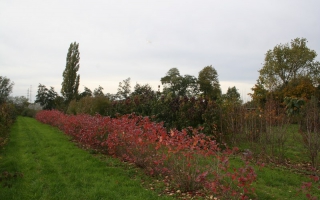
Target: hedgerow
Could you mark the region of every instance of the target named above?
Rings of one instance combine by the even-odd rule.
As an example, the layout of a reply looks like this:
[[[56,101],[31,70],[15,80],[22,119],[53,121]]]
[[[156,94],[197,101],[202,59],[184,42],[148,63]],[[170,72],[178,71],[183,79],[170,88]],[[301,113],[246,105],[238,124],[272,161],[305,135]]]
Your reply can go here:
[[[218,144],[214,138],[201,133],[202,129],[187,128],[182,130],[172,129],[169,133],[162,123],[153,122],[147,117],[133,115],[124,115],[116,118],[104,117],[100,115],[91,116],[89,115],[66,115],[58,111],[53,110],[51,111],[42,111],[36,114],[36,120],[57,127],[84,147],[97,150],[115,157],[127,162],[133,163],[144,169],[146,173],[152,176],[161,177],[166,181],[170,181],[171,187],[184,191],[193,191],[200,190],[208,194],[212,194],[216,197],[226,199],[247,199],[248,195],[254,193],[251,183],[257,179],[256,174],[253,168],[246,161],[241,168],[231,168],[229,164],[229,159],[237,150],[237,148],[230,149],[224,145]]]
[[[10,127],[14,122],[16,118],[16,111],[13,104],[7,103],[1,103],[0,106],[0,147],[4,145],[6,143],[8,136]]]

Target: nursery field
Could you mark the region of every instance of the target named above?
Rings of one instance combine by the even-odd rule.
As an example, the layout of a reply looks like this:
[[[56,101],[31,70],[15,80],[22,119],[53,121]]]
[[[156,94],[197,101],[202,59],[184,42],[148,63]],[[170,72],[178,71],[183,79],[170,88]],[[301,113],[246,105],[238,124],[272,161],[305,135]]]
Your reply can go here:
[[[116,158],[102,155],[78,142],[74,144],[75,137],[68,136],[54,127],[40,123],[30,118],[18,117],[17,122],[12,126],[10,140],[6,147],[0,151],[0,185],[0,199],[170,199],[174,197],[184,199],[191,199],[189,193],[176,186],[160,179],[165,177],[160,175],[151,177],[145,176],[151,172],[135,167],[126,154],[127,163],[122,162]],[[252,165],[257,179],[252,178],[253,182],[250,186],[255,191],[248,194],[248,198],[255,199],[308,199],[307,195],[315,197],[320,196],[319,184],[312,183],[311,187],[307,184],[302,183],[311,183],[308,176],[283,167],[268,165],[261,168],[253,162]],[[238,154],[228,156],[231,168],[242,169],[244,176],[239,173],[232,174],[238,179],[249,179],[251,174],[241,168],[243,163]],[[215,189],[219,192],[217,188],[210,187],[204,191],[199,191],[205,195],[197,195],[192,199],[214,199],[215,193],[209,189]],[[196,169],[203,170],[208,169],[203,166],[209,163],[202,158],[194,161],[200,166],[195,166]],[[202,174],[195,178],[195,182],[200,182],[199,177],[205,180],[206,176]],[[174,163],[180,172],[181,163],[166,160]],[[137,141],[141,146],[140,150],[144,144],[139,137]],[[91,146],[97,148],[97,140]],[[235,182],[225,181],[223,183],[235,184]],[[216,177],[228,179],[229,178],[221,175]],[[86,122],[95,118],[85,118]],[[77,125],[77,130],[81,132],[81,127]],[[92,140],[87,138],[86,144]],[[113,138],[112,142],[120,142]],[[102,131],[99,127],[95,131]],[[113,147],[108,150],[110,154]],[[78,120],[72,121],[69,123],[74,123]],[[53,120],[56,124],[59,120]],[[88,149],[83,150],[79,146]],[[196,172],[189,170],[191,174]],[[180,174],[180,180],[184,174]],[[244,190],[248,186],[242,186]],[[130,122],[126,121],[127,127]],[[116,149],[115,154],[120,151]],[[173,182],[178,180],[172,178]],[[233,199],[240,199],[235,196]],[[195,144],[193,140],[191,146]],[[120,159],[125,160],[120,155]],[[158,172],[153,169],[153,173]],[[222,197],[219,199],[227,199]],[[89,126],[89,123],[84,125]]]

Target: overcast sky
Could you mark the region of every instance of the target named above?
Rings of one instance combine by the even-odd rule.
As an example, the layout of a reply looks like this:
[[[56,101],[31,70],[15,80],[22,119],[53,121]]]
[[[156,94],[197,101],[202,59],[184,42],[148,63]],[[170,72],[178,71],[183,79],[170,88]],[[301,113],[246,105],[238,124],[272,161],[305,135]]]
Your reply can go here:
[[[178,68],[181,75],[193,75],[197,77],[199,72],[206,66],[211,65],[217,70],[223,94],[230,87],[236,86],[244,99],[248,98],[246,94],[250,92],[259,75],[258,70],[262,68],[266,51],[281,43],[289,43],[293,38],[303,37],[308,40],[307,46],[320,54],[320,0],[230,0],[226,1],[202,0],[193,1],[185,0],[132,0],[128,1],[114,0],[19,0],[0,0],[0,75],[8,77],[15,83],[12,96],[27,95],[28,88],[32,87],[32,102],[35,98],[39,83],[54,87],[56,91],[60,93],[63,73],[66,63],[66,56],[70,43],[75,42],[79,43],[80,59],[80,84],[79,91],[83,91],[84,85],[92,90],[101,85],[106,93],[116,93],[119,83],[130,76],[132,89],[136,83],[142,84],[149,83],[156,91],[161,79],[170,68]]]

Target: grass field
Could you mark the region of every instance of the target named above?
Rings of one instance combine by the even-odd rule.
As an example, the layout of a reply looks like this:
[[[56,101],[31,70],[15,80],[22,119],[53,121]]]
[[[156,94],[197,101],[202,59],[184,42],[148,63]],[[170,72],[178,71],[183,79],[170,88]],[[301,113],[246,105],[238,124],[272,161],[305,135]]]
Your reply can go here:
[[[102,160],[86,151],[80,149],[73,143],[61,132],[56,129],[38,122],[35,119],[19,117],[11,130],[10,143],[0,153],[0,172],[7,172],[12,175],[16,172],[22,173],[24,177],[8,178],[0,182],[0,199],[25,199],[76,199],[78,200],[91,199],[169,199],[169,197],[160,197],[153,191],[147,190],[141,186],[141,178],[137,174],[136,169],[132,167],[126,167],[116,160],[110,158]],[[4,179],[9,176],[4,173],[0,176]]]
[[[78,148],[76,144],[72,143],[68,137],[56,129],[38,122],[35,119],[19,117],[17,121],[12,128],[11,132],[10,141],[6,147],[0,151],[0,172],[7,172],[12,175],[16,172],[23,174],[23,177],[18,176],[14,178],[3,179],[9,175],[1,174],[2,180],[0,190],[0,199],[117,199],[173,199],[168,196],[159,196],[158,193],[162,193],[164,188],[161,181],[146,177],[141,170],[112,158],[93,153],[92,151],[86,151]],[[253,199],[298,199],[306,199],[305,194],[297,192],[303,182],[309,181],[307,176],[294,172],[286,168],[270,165],[260,170],[256,169],[258,178],[254,185],[256,189],[256,196],[252,196]],[[293,145],[297,136],[292,136],[288,141],[288,147],[290,150],[287,156],[292,158],[297,163],[302,155],[301,150],[302,146]],[[320,196],[320,190],[315,187],[312,191],[312,196]],[[240,159],[236,157],[231,160],[232,165],[236,166],[240,163]],[[151,186],[155,191],[150,190]],[[290,146],[296,147],[291,149]]]

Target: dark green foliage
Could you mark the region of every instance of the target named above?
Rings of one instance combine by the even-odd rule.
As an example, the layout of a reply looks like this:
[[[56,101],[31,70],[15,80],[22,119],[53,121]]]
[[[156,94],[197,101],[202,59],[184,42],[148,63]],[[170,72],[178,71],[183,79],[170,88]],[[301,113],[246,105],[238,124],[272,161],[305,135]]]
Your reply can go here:
[[[15,121],[17,112],[16,111],[14,104],[10,103],[8,100],[8,98],[12,90],[14,83],[10,81],[10,79],[9,78],[0,76],[0,147],[4,145],[6,142],[10,127],[13,123]]]
[[[131,94],[131,96],[141,95],[146,96],[152,95],[154,92],[149,84],[141,85],[137,83],[136,84],[134,88],[134,90]]]
[[[189,96],[187,97],[196,96],[199,92],[197,78],[193,76],[189,75],[187,75],[181,76],[179,70],[176,68],[172,68],[167,72],[166,76],[165,76],[161,78],[161,82],[164,86],[163,93],[165,94],[172,93],[173,95],[182,96]]]
[[[18,96],[14,97],[9,97],[9,98],[8,102],[12,103],[15,107],[15,109],[18,115],[21,115],[24,110],[28,108],[29,103],[27,98],[23,96]]]
[[[0,146],[4,145],[8,136],[10,127],[14,122],[16,118],[16,111],[14,105],[10,103],[3,103],[1,104],[0,105]]]
[[[128,98],[131,92],[130,77],[124,80],[122,81],[124,82],[119,82],[119,85],[117,94],[117,98],[120,99],[124,99]]]
[[[8,101],[14,105],[16,114],[18,115],[30,117],[35,117],[37,110],[28,107],[30,104],[27,98],[23,96],[18,96],[14,97],[10,97]]]
[[[93,97],[87,96],[82,98],[78,101],[74,100],[72,100],[69,104],[67,111],[68,114],[88,114],[93,115],[97,114],[104,115],[109,115],[110,104],[111,104],[109,99],[103,96],[99,96]]]
[[[37,110],[32,109],[28,108],[24,108],[21,113],[20,115],[22,116],[34,118],[36,116]]]
[[[284,102],[286,106],[286,114],[287,112],[288,116],[294,117],[292,116],[296,116],[300,114],[300,111],[303,105],[305,105],[305,100],[303,99],[295,98],[285,97],[284,100]]]
[[[47,89],[45,85],[39,84],[38,89],[37,96],[36,94],[36,99],[35,103],[40,103],[40,104],[43,108],[44,109],[49,110],[56,109],[58,104],[57,100],[58,96],[57,92],[55,92],[53,87],[50,87],[50,89]]]
[[[78,98],[78,90],[80,78],[80,75],[77,74],[77,70],[78,71],[80,66],[79,61],[80,61],[79,44],[75,42],[71,43],[68,52],[66,60],[66,65],[65,69],[63,73],[63,80],[62,84],[61,93],[65,100],[67,104],[72,100]]]
[[[99,85],[99,87],[95,89],[93,93],[94,97],[103,96],[104,96],[103,90],[104,88]],[[89,93],[89,91],[87,92]],[[91,95],[87,95],[89,96]]]
[[[222,100],[227,103],[236,103],[241,104],[242,102],[240,96],[240,94],[235,86],[231,88],[229,86],[228,89],[226,93],[222,95]]]
[[[87,96],[93,96],[92,92],[89,88],[85,87],[84,86],[84,91],[83,92],[79,94],[79,97],[80,99]]]
[[[178,95],[182,96],[186,96],[190,97],[197,96],[200,92],[199,90],[197,78],[194,76],[188,75],[184,75],[184,77],[182,77],[180,90],[178,94]]]
[[[178,94],[179,92],[180,87],[182,78],[178,69],[176,68],[172,68],[167,72],[166,76],[162,77],[161,80],[162,85],[164,85],[164,87],[163,92],[166,93],[170,93],[170,92],[174,94]]]
[[[154,121],[163,122],[165,126],[168,130],[174,128],[181,130],[181,129],[189,127],[197,127],[204,126],[205,133],[212,135],[218,131],[217,126],[219,117],[215,114],[218,112],[218,105],[214,101],[201,97],[197,98],[184,96],[185,97],[170,94],[158,96],[157,92],[151,91],[139,95],[135,93],[127,99],[110,101],[110,105],[104,106],[104,112],[109,116],[114,117],[127,114],[135,113],[136,115],[147,116],[151,117]],[[81,107],[79,103],[77,103],[77,110]],[[70,108],[68,112],[73,113]],[[71,103],[75,106],[75,101]],[[93,113],[85,112],[84,113],[92,114]],[[87,107],[84,104],[83,107]],[[72,109],[76,111],[76,108]]]
[[[6,77],[0,76],[0,104],[1,104],[7,101],[8,98],[12,91],[12,90],[14,83],[10,81],[10,79]]]
[[[218,74],[216,70],[210,65],[211,66],[207,66],[200,71],[199,74],[198,78],[198,82],[200,86],[200,90],[203,94],[204,96],[213,100],[217,100],[221,95],[221,91],[219,82],[218,78]]]

